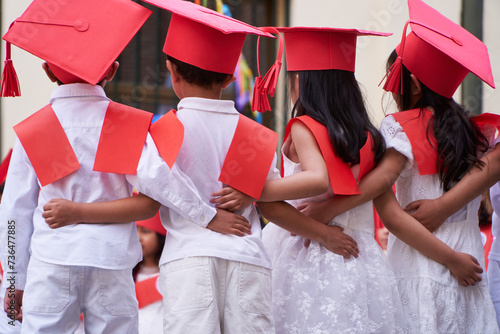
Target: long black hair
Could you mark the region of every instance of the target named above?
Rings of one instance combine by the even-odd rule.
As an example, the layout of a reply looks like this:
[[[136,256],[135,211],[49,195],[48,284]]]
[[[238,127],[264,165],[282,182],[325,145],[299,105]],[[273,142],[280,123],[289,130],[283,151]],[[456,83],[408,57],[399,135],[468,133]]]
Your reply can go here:
[[[399,94],[400,101],[398,107],[401,110],[418,109],[422,110],[431,106],[434,110],[434,115],[433,122],[428,124],[427,135],[428,141],[430,131],[433,131],[437,142],[438,158],[437,165],[438,172],[442,185],[444,191],[448,191],[452,187],[454,183],[459,181],[470,168],[476,164],[481,168],[484,164],[478,159],[478,154],[486,152],[489,147],[488,140],[478,128],[470,119],[470,112],[462,106],[455,102],[453,98],[447,98],[435,92],[420,82],[422,89],[422,97],[412,106],[410,102],[411,82],[411,73],[403,64],[403,95]],[[390,56],[387,63],[388,68],[396,60],[397,55],[394,50]]]
[[[289,72],[288,76],[289,86],[292,92],[294,88],[296,75],[299,75],[299,95],[292,111],[292,117],[306,115],[326,126],[332,143],[336,153],[344,162],[352,165],[360,163],[360,151],[367,139],[367,132],[371,133],[374,143],[373,150],[376,162],[380,160],[385,150],[385,141],[380,133],[371,122],[364,104],[362,94],[353,72],[341,70],[316,70],[308,71]]]

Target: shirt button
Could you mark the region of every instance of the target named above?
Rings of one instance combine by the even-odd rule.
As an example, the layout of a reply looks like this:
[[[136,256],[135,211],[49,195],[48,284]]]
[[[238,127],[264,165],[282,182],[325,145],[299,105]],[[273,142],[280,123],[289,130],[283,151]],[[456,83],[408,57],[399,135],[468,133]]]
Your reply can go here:
[[[205,216],[203,215],[202,214],[199,218],[201,222],[204,222],[205,220]]]

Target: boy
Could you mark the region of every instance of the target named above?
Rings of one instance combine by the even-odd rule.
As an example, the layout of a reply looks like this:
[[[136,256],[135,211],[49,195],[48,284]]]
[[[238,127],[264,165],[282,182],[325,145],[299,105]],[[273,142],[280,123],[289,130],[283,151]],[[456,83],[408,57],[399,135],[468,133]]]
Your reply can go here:
[[[50,80],[59,84],[53,91],[50,104],[16,126],[17,141],[12,156],[1,209],[2,265],[12,285],[6,292],[5,308],[12,317],[23,320],[23,332],[49,333],[74,332],[78,325],[83,311],[86,333],[137,333],[137,305],[131,271],[142,256],[135,225],[128,220],[123,224],[80,224],[52,231],[42,217],[43,206],[52,198],[63,198],[83,203],[107,201],[131,196],[131,184],[137,189],[180,211],[189,218],[207,224],[214,221],[215,210],[201,200],[188,180],[183,177],[175,167],[171,170],[160,157],[148,132],[152,114],[111,102],[105,95],[103,87],[116,73],[119,64],[114,61],[149,16],[150,11],[128,0],[94,0],[61,2],[48,4],[46,0],[35,0],[9,30],[4,39],[45,60],[43,67]],[[142,195],[145,200],[137,219],[153,216],[159,205]]]

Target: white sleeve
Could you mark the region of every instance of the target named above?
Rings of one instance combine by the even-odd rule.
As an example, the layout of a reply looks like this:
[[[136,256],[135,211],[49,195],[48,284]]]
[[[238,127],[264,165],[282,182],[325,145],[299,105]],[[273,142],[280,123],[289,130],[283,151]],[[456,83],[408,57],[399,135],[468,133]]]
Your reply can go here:
[[[200,196],[196,188],[188,176],[183,173],[175,164],[171,170],[160,156],[150,134],[148,134],[143,150],[136,175],[128,175],[127,178],[136,190],[154,199],[169,208],[174,210],[184,217],[205,228],[216,214],[216,209],[203,201]]]
[[[394,117],[389,115],[383,119],[380,128],[380,132],[384,138],[386,145],[386,149],[393,148],[407,158],[407,162],[404,167],[404,171],[411,169],[414,163],[414,157],[411,144],[406,134],[400,124],[396,121]]]
[[[17,289],[24,290],[27,268],[30,257],[30,243],[33,230],[33,216],[38,204],[38,196],[40,188],[37,177],[29,160],[19,140],[17,140],[13,150],[9,167],[5,186],[0,207],[0,224],[1,264],[6,278],[15,277],[15,285]]]

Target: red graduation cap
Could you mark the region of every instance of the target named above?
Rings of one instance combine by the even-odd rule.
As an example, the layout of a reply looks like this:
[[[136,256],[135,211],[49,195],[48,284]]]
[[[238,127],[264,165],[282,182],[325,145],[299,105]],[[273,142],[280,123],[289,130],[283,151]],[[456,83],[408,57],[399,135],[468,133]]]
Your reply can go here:
[[[166,230],[162,224],[160,218],[159,211],[155,216],[149,219],[135,222],[137,226],[139,226],[152,230],[164,236],[166,235]]]
[[[61,75],[60,80],[72,82],[87,82],[91,84],[97,84],[106,74],[112,64],[151,14],[149,10],[129,0],[106,0],[64,1],[34,0],[22,15],[15,20],[4,37],[9,48],[11,43],[25,50],[46,61],[54,72]],[[11,56],[8,50],[7,57]]]
[[[242,49],[246,34],[251,34],[275,38],[270,34],[250,25],[189,1],[175,0],[143,0],[173,13],[163,50],[169,56],[202,69],[220,73],[233,74]]]
[[[393,34],[354,29],[333,28],[325,27],[281,27],[277,29],[284,33],[286,49],[287,70],[291,71],[336,69],[354,72],[355,68],[356,44],[358,36],[388,36]]]
[[[396,49],[398,57],[389,70],[384,89],[395,93],[399,93],[402,77],[401,64],[405,65],[422,83],[440,95],[451,98],[458,87],[469,72],[473,73],[489,85],[494,88],[494,82],[488,52],[486,45],[462,27],[448,19],[437,11],[420,0],[408,0],[410,20],[405,25],[401,42]],[[407,37],[406,30],[409,23],[412,30]]]

